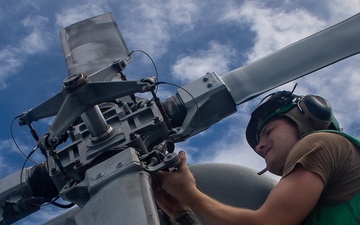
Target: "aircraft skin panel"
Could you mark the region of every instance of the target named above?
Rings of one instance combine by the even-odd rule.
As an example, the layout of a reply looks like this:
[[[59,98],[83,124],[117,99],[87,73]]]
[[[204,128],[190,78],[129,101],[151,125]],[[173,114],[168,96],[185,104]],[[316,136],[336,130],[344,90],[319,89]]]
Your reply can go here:
[[[226,204],[238,207],[242,207],[252,209],[256,209],[261,206],[276,183],[275,180],[265,175],[259,176],[256,171],[243,166],[237,165],[218,163],[206,163],[202,164],[198,164],[190,165],[190,169],[195,176],[198,185],[201,190],[208,195]],[[81,213],[81,209],[77,206],[42,224],[45,225],[77,225],[76,220],[77,214]],[[199,218],[202,224],[206,224],[206,223]],[[161,221],[161,225],[165,225],[165,222]]]
[[[243,166],[230,164],[216,163],[207,163],[205,164],[199,164],[191,165],[190,169],[194,174],[199,188],[208,195],[226,204],[238,207],[243,207],[251,209],[257,209],[261,206],[276,183],[275,180],[265,175],[258,176],[256,171]]]

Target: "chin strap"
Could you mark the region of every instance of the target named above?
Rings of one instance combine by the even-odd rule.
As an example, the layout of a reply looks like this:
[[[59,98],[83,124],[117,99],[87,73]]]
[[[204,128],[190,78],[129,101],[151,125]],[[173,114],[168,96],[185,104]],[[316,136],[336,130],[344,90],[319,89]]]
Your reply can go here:
[[[258,172],[257,174],[260,175],[265,174],[263,173],[267,172],[267,168],[264,168],[264,169]]]

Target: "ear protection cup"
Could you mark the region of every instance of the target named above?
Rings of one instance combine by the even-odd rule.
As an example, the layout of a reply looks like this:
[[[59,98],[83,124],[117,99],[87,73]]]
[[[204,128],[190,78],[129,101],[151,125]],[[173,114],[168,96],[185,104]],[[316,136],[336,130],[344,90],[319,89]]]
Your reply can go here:
[[[330,121],[332,118],[333,117],[332,110],[330,103],[325,99],[319,96],[313,95],[306,95],[302,100],[306,107],[309,112],[310,113],[317,118],[321,120]]]

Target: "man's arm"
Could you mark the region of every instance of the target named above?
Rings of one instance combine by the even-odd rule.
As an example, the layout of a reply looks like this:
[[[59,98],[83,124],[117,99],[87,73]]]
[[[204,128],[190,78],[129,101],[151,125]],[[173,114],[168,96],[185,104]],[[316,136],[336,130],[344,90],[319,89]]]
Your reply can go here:
[[[298,166],[294,171],[280,181],[271,192],[262,207],[256,211],[228,206],[221,203],[207,196],[196,188],[195,180],[186,164],[186,157],[184,151],[178,154],[182,161],[179,167],[178,171],[170,173],[164,173],[159,176],[162,181],[162,188],[177,199],[188,206],[198,214],[210,225],[236,224],[239,225],[243,224],[250,225],[285,225],[300,224],[312,210],[316,204],[324,187],[323,182],[319,176],[313,173],[306,171],[302,166]]]

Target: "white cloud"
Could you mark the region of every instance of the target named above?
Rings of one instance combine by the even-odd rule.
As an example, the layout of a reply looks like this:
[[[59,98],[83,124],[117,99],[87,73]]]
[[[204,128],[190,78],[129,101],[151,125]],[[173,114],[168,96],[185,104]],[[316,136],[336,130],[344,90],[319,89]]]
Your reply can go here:
[[[23,20],[22,19],[22,24],[25,30],[29,30],[28,34],[22,37],[22,38],[18,43],[11,46],[6,46],[0,49],[0,65],[1,69],[0,74],[0,89],[5,88],[6,86],[5,80],[10,76],[21,68],[27,57],[36,54],[46,51],[48,49],[52,39],[49,32],[45,31],[44,26],[48,23],[48,19],[44,17],[40,16],[29,16]]]
[[[240,164],[244,165],[243,162],[248,166],[254,166],[254,162],[260,163],[262,168],[264,166],[263,161],[256,154],[252,154],[253,150],[248,146],[245,136],[245,131],[244,127],[239,128],[233,128],[229,129],[227,137],[222,140],[216,142],[212,151],[216,154],[210,158],[201,160],[207,161],[222,162],[227,162],[236,164]],[[239,156],[243,156],[247,154],[246,158],[251,158],[254,160],[244,160],[244,158]]]
[[[183,25],[187,26],[188,30],[193,28],[194,17],[199,11],[199,9],[195,2],[190,0],[182,1],[172,0],[165,6],[167,11],[169,12],[168,17],[170,21],[171,22],[175,24]]]
[[[21,22],[24,27],[27,28],[34,30],[37,30],[42,29],[42,28],[45,24],[49,22],[49,19],[43,16],[37,15],[35,16],[28,16],[24,19]]]
[[[216,72],[219,74],[229,71],[229,65],[231,61],[235,54],[235,50],[228,46],[214,42],[210,42],[208,49],[195,52],[191,55],[187,55],[179,58],[176,63],[172,67],[172,73],[178,80],[185,81],[190,81],[194,80],[203,76],[208,72]]]
[[[42,33],[38,31],[34,31],[24,38],[22,43],[21,44],[20,48],[24,51],[29,54],[33,54],[39,51],[45,50],[46,49],[46,45],[43,38]]]
[[[5,10],[2,8],[0,8],[0,21],[4,19],[3,18],[5,17]]]
[[[166,51],[168,42],[172,35],[177,35],[170,30],[177,28],[176,32],[182,32],[191,29],[194,15],[196,15],[197,8],[196,4],[189,0],[180,2],[172,0],[173,1],[139,1],[135,4],[132,2],[125,2],[119,5],[114,3],[120,9],[117,13],[104,3],[96,1],[92,1],[82,4],[74,5],[64,8],[61,12],[56,14],[56,26],[60,29],[79,21],[105,13],[105,10],[112,11],[116,20],[120,15],[122,19],[117,21],[122,34],[127,37],[125,43],[133,49],[140,49],[146,51],[155,59],[162,55]],[[122,24],[126,24],[126,27],[122,28]]]
[[[193,22],[194,16],[198,11],[198,6],[193,1],[187,0],[180,2],[175,0],[171,0],[166,2],[161,1],[153,1],[149,2],[147,1],[143,1],[139,4],[134,5],[134,10],[138,12],[144,13],[139,15],[141,20],[147,20],[151,23],[163,21],[166,23],[169,23],[177,25],[182,25],[191,26]]]
[[[8,46],[0,50],[0,68],[1,66],[0,75],[0,89],[7,87],[5,81],[7,77],[8,77],[13,73],[18,70],[19,67],[21,67],[22,63],[18,56],[18,48]]]
[[[107,7],[99,2],[93,1],[89,1],[89,2],[78,4],[71,5],[63,9],[60,13],[56,13],[55,18],[56,16],[56,25],[61,29],[72,24],[91,17],[103,14],[104,13],[104,9],[102,9]]]
[[[24,51],[29,54],[34,54],[46,50],[51,40],[51,35],[50,33],[45,31],[43,27],[49,22],[47,17],[39,16],[39,15],[34,17],[30,16],[26,17],[22,22],[23,26],[26,28],[31,30],[31,31],[28,35],[23,38],[23,40],[20,45],[19,49],[21,49],[21,51]]]
[[[253,61],[277,50],[314,33],[325,27],[325,22],[314,16],[309,12],[302,9],[295,9],[287,11],[277,8],[266,8],[252,1],[248,1],[239,7],[230,6],[227,13],[223,15],[222,21],[235,21],[241,24],[246,24],[250,26],[250,28],[256,35],[254,46],[248,54],[248,61]]]
[[[7,166],[7,164],[5,162],[4,157],[0,156],[0,178],[4,177],[5,176],[6,176],[8,171],[6,170]]]
[[[127,25],[125,29],[120,28],[124,36],[128,37],[126,41],[129,45],[136,49],[141,49],[147,52],[156,59],[165,53],[168,47],[167,45],[171,38],[179,34],[187,31],[193,29],[193,24],[197,17],[198,9],[196,2],[189,0],[182,1],[180,2],[175,0],[167,1],[161,1],[139,1],[134,5],[128,5],[123,13],[130,14],[129,18],[121,22]]]
[[[5,160],[5,157],[10,157],[11,153],[16,153],[18,158],[19,157],[23,157],[25,161],[25,157],[21,156],[19,151],[12,139],[9,139],[5,140],[0,140],[0,152],[6,152],[7,154],[8,155],[0,156],[0,177],[2,177],[17,170],[17,168],[18,170],[20,165],[16,165],[12,164],[7,160]],[[29,152],[29,147],[24,144],[20,141],[17,142],[17,143],[19,147],[25,154]]]
[[[8,139],[6,140],[0,140],[0,149],[1,151],[12,152],[17,152],[19,151],[14,143],[12,139]],[[17,143],[20,148],[23,149],[23,148],[27,149],[28,148],[24,145],[20,143]]]
[[[330,16],[329,21],[331,23],[335,23],[341,20],[343,20],[360,12],[360,1],[358,0],[345,0],[347,1],[341,0],[332,0],[327,2],[326,6],[327,6],[330,12]]]
[[[22,157],[25,161],[25,157],[20,151],[20,150],[26,155],[28,155],[32,149],[33,146],[34,148],[36,144],[32,144],[32,146],[23,142],[24,141],[20,139],[16,139],[16,145],[13,139],[7,139],[5,140],[0,140],[0,151],[10,153],[16,153],[18,157]],[[39,155],[34,155],[31,157],[39,162],[40,162],[44,160],[44,157]]]

